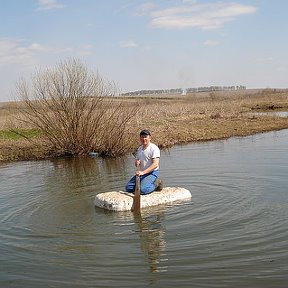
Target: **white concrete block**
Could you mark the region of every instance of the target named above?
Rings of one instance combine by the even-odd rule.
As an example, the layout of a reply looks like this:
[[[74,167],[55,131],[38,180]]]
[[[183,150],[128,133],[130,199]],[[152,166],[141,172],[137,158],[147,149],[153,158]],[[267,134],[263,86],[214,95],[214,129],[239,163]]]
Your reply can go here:
[[[165,187],[160,191],[156,191],[147,195],[141,195],[141,209],[154,206],[166,204],[170,204],[182,201],[189,200],[192,198],[191,192],[185,188],[177,187]],[[126,211],[131,210],[134,195],[135,194],[121,191],[114,191],[110,192],[106,192],[95,195],[95,206],[109,210],[116,211]]]

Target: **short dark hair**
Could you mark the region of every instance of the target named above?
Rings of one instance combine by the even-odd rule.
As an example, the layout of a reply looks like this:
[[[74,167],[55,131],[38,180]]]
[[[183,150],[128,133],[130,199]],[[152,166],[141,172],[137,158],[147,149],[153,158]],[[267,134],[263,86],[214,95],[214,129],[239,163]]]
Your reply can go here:
[[[151,134],[149,130],[145,129],[140,132],[140,136],[144,135],[143,136],[145,135],[146,137],[147,135],[151,136]]]

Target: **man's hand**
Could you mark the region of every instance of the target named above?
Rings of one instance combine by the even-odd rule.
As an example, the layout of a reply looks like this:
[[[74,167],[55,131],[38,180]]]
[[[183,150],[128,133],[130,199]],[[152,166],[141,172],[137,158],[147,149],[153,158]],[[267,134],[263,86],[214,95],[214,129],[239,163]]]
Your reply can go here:
[[[144,175],[143,171],[136,171],[136,176],[140,176]]]
[[[138,166],[140,166],[140,160],[135,160],[135,164],[136,168]]]

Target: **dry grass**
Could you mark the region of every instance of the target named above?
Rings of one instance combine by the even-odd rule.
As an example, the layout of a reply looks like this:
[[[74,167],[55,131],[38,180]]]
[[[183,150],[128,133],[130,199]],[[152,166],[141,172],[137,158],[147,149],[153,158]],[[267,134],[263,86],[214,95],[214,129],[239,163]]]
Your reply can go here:
[[[229,94],[228,92],[204,93],[193,94],[168,100],[161,100],[153,99],[148,100],[142,99],[142,108],[139,116],[138,123],[140,127],[146,127],[152,131],[154,140],[160,147],[168,147],[174,144],[227,138],[233,136],[244,136],[262,132],[281,129],[288,128],[288,119],[277,117],[261,115],[252,115],[250,112],[256,109],[263,111],[272,110],[284,110],[288,111],[288,93],[267,90],[255,91],[236,91]]]
[[[142,105],[136,117],[132,119],[127,125],[134,131],[144,128],[152,130],[153,141],[161,147],[169,147],[175,144],[186,143],[196,141],[204,141],[227,138],[234,136],[244,136],[268,131],[284,129],[288,128],[288,118],[284,118],[273,116],[252,114],[252,112],[259,111],[288,111],[288,92],[284,91],[264,90],[255,90],[251,91],[241,91],[229,92],[200,93],[183,96],[172,96],[155,98],[155,94],[151,97],[125,98],[126,106],[132,109],[134,105]],[[47,145],[41,145],[41,139],[38,139],[38,145],[33,145],[31,141],[21,141],[15,142],[0,140],[0,159],[5,160],[11,160],[44,158],[50,156],[58,156],[53,154]],[[13,119],[17,113],[17,108],[12,105],[12,110],[8,111],[7,106],[0,108],[0,130],[8,127],[11,123],[7,126],[7,119]],[[137,134],[131,137],[129,147],[136,147],[138,144],[138,137]]]

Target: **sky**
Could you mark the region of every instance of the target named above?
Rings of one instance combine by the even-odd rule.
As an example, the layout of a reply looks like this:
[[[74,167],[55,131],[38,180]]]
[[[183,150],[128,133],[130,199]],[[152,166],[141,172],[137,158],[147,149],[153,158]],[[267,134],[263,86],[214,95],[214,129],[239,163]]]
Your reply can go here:
[[[0,101],[8,101],[17,98],[16,83],[21,78],[31,79],[33,72],[40,68],[54,67],[70,58],[79,59],[92,72],[98,73],[103,77],[116,83],[122,92],[146,89],[159,89],[186,88],[206,86],[230,86],[243,85],[249,88],[288,88],[288,16],[288,0],[168,0],[11,0],[0,0]]]

